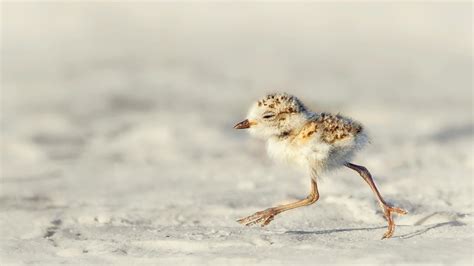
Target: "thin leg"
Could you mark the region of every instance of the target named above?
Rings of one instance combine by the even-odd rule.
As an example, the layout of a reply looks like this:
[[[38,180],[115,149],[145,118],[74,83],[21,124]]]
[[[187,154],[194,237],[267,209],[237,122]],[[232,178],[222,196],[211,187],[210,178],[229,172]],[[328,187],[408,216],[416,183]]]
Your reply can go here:
[[[311,182],[311,194],[304,199],[292,203],[270,208],[262,211],[257,212],[254,214],[244,218],[237,220],[238,222],[247,226],[260,223],[262,227],[266,226],[273,220],[275,216],[285,211],[300,207],[310,205],[316,202],[319,198],[319,194],[316,181],[312,177]]]
[[[375,194],[381,208],[383,209],[384,215],[388,222],[388,227],[387,231],[382,238],[382,239],[386,238],[390,238],[393,234],[395,229],[395,225],[393,221],[392,213],[402,214],[401,215],[407,214],[406,210],[400,208],[389,206],[385,201],[378,190],[369,171],[363,166],[358,165],[350,163],[346,163],[345,166],[359,173],[359,174],[367,183]]]

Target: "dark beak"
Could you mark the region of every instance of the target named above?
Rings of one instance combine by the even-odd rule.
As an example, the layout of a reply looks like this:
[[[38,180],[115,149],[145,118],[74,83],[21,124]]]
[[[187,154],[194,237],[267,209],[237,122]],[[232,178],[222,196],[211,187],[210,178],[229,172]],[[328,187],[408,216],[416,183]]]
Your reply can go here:
[[[245,120],[241,122],[240,122],[233,127],[236,129],[246,129],[250,127],[250,124],[248,119]]]

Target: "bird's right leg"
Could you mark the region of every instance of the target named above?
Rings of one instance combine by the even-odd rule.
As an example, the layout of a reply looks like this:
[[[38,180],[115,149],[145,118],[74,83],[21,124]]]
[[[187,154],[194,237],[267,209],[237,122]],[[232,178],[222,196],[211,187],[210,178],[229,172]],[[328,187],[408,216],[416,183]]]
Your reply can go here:
[[[397,207],[393,207],[387,204],[381,195],[377,188],[369,171],[363,166],[358,165],[350,163],[346,163],[345,166],[359,173],[359,174],[367,183],[376,196],[377,199],[382,209],[383,209],[384,215],[388,222],[388,227],[387,232],[383,235],[382,239],[386,238],[390,238],[393,234],[395,229],[395,223],[393,222],[392,213],[396,213],[402,215],[407,214],[407,211],[403,209]]]
[[[310,205],[316,202],[319,198],[319,193],[317,188],[317,184],[314,177],[311,180],[311,190],[310,195],[303,199],[292,203],[270,208],[262,211],[257,212],[254,214],[243,218],[236,221],[242,224],[248,226],[256,224],[261,224],[262,227],[266,226],[273,220],[275,216],[285,211],[304,206]]]

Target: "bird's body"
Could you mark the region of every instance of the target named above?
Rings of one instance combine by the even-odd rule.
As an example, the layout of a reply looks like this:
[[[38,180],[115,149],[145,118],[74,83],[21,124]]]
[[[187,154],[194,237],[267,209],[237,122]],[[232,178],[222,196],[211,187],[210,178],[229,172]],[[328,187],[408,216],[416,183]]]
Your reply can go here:
[[[362,124],[344,116],[325,113],[315,113],[306,108],[298,98],[284,93],[277,93],[268,95],[254,104],[250,110],[247,119],[237,124],[235,128],[239,129],[248,128],[250,133],[267,141],[267,149],[270,156],[276,159],[285,161],[309,172],[311,177],[311,193],[307,198],[291,204],[270,208],[239,220],[242,223],[248,225],[260,223],[264,226],[271,222],[275,215],[293,208],[309,205],[317,201],[319,197],[316,181],[324,172],[343,167],[347,167],[358,172],[370,186],[376,195],[379,202],[389,223],[389,229],[383,237],[392,237],[395,226],[392,219],[391,212],[403,214],[407,212],[399,208],[390,207],[383,199],[377,189],[368,170],[364,167],[350,163],[355,153],[367,144],[368,138]]]
[[[356,151],[364,147],[367,142],[367,136],[361,124],[343,116],[324,113],[313,113],[302,126],[281,136],[270,137],[267,141],[267,149],[270,156],[275,159],[289,162],[291,164],[296,165],[305,169],[311,168],[320,173],[340,167],[346,162],[351,160]]]

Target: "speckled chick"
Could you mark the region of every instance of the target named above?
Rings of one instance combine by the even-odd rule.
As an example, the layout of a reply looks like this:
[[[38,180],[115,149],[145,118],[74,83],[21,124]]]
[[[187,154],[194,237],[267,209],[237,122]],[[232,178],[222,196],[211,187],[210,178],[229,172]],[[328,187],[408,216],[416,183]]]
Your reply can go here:
[[[351,119],[337,114],[311,112],[297,97],[284,93],[274,93],[266,96],[253,104],[245,120],[235,125],[235,129],[248,129],[252,135],[266,140],[268,153],[272,157],[280,161],[284,161],[308,171],[311,178],[311,191],[309,196],[302,200],[292,203],[267,209],[238,220],[242,224],[248,225],[257,224],[264,226],[270,223],[276,215],[288,210],[315,203],[319,198],[319,193],[317,187],[317,179],[326,171],[346,167],[358,172],[369,185],[374,192],[388,222],[388,229],[382,238],[388,238],[393,235],[395,227],[391,213],[406,214],[405,210],[389,206],[383,199],[374,183],[371,175],[365,167],[351,163],[354,154],[368,143],[368,138],[362,124]]]

